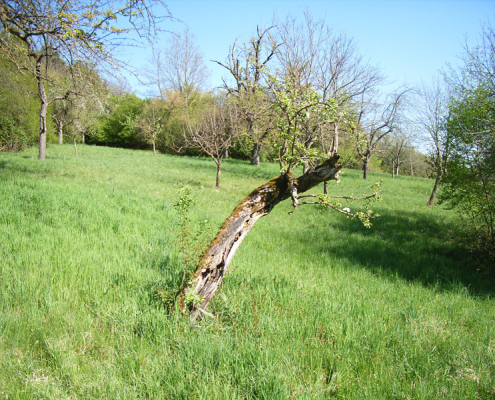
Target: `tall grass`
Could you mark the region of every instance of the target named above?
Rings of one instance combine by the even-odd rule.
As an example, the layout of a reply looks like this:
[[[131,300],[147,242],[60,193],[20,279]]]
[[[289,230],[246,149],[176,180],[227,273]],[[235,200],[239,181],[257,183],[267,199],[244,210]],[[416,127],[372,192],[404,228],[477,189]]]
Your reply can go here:
[[[278,173],[275,165],[265,164],[256,169],[240,161],[226,160],[220,189],[214,189],[215,167],[209,160],[166,156],[152,157],[149,152],[83,146],[75,158],[71,146],[52,146],[45,162],[38,162],[35,150],[0,156],[0,398],[245,399],[361,399],[495,399],[494,283],[479,261],[456,240],[458,219],[440,207],[425,207],[431,183],[427,180],[371,174],[369,182],[363,182],[358,171],[346,171],[340,184],[330,184],[331,193],[362,195],[373,181],[383,180],[383,201],[373,207],[381,216],[370,229],[320,207],[300,207],[290,216],[290,203],[278,205],[269,216],[260,220],[240,247],[222,286],[208,308],[217,318],[205,318],[197,328],[155,296],[158,288],[173,288],[180,283],[183,268],[173,232],[179,220],[174,206],[180,184],[189,186],[197,201],[190,215],[193,225],[208,219],[215,230],[245,194]]]

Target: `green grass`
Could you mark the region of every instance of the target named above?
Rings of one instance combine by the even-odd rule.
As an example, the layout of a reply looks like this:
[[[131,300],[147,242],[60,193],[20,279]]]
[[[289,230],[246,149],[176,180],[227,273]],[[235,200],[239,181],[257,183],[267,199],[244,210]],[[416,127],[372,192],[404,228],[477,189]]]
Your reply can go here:
[[[154,297],[157,288],[174,288],[181,280],[181,265],[173,231],[179,219],[174,206],[181,183],[189,186],[197,199],[191,215],[193,227],[208,218],[215,231],[238,202],[253,189],[278,173],[276,165],[264,164],[257,169],[237,160],[224,161],[221,189],[214,189],[215,165],[209,160],[159,155],[154,159],[149,152],[81,146],[75,159],[72,146],[50,146],[46,161],[38,162],[35,148],[24,153],[0,155],[0,399],[66,398],[177,399],[495,399],[495,371],[494,282],[476,259],[457,241],[458,219],[440,207],[425,207],[432,181],[372,173],[368,182],[361,180],[359,171],[346,171],[340,184],[330,183],[331,193],[362,195],[373,181],[383,180],[383,201],[373,207],[381,216],[369,230],[357,222],[318,207],[302,206],[292,215],[289,201],[281,204],[254,227],[238,251],[223,284],[208,309],[217,319],[204,318],[194,330],[186,318],[167,308]]]

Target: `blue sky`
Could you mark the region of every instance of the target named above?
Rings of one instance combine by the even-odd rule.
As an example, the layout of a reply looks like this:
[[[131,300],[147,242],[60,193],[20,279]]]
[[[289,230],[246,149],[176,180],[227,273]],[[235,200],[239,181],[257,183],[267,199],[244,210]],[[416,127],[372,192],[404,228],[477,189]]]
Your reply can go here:
[[[495,25],[495,0],[432,0],[428,1],[418,0],[349,0],[345,1],[321,0],[306,1],[286,0],[168,0],[167,4],[172,15],[182,22],[167,22],[161,27],[170,31],[182,31],[186,25],[195,36],[211,74],[211,87],[220,85],[224,70],[209,60],[225,61],[230,47],[238,36],[242,40],[249,40],[258,25],[264,26],[270,23],[274,15],[283,17],[288,13],[295,15],[307,9],[315,19],[325,19],[329,27],[338,32],[344,32],[357,41],[361,52],[374,64],[378,64],[387,77],[398,85],[404,83],[417,84],[430,81],[434,75],[448,63],[455,65],[466,41],[473,46],[479,39],[481,25],[490,21]],[[144,64],[149,54],[143,50],[133,55],[133,66],[138,67]],[[132,85],[139,95],[143,93],[137,82],[131,79]],[[167,34],[163,33],[159,40],[166,46]]]

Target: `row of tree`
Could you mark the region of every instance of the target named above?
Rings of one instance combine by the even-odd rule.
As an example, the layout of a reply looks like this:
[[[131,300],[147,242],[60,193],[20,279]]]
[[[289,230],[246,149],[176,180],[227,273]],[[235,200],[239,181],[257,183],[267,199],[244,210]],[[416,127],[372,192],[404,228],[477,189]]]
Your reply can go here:
[[[165,7],[161,19],[152,7],[163,4],[156,0],[135,0],[126,2],[41,0],[8,0],[0,3],[1,47],[0,72],[7,83],[0,90],[0,149],[18,150],[38,139],[40,160],[45,159],[47,134],[52,125],[55,139],[62,143],[64,135],[72,138],[75,148],[78,141],[104,145],[137,148],[151,147],[162,151],[210,156],[217,164],[217,186],[219,185],[222,160],[228,155],[250,159],[251,165],[259,165],[261,159],[278,162],[286,177],[299,164],[306,173],[338,153],[343,165],[362,169],[365,180],[371,165],[390,171],[393,175],[405,173],[436,178],[428,205],[432,205],[439,187],[443,187],[442,201],[461,211],[476,231],[476,241],[486,248],[494,247],[493,155],[494,33],[489,27],[483,30],[481,47],[473,50],[466,47],[464,67],[444,73],[444,82],[418,89],[402,87],[391,90],[380,70],[363,57],[353,39],[333,31],[322,21],[316,21],[307,13],[299,19],[289,16],[257,31],[248,42],[232,44],[226,60],[217,62],[226,72],[222,87],[212,92],[206,85],[207,70],[194,38],[188,30],[172,36],[167,48],[155,48],[143,74],[153,95],[143,101],[120,85],[110,84],[103,78],[116,68],[127,67],[112,55],[128,31],[139,32],[138,37],[152,38],[162,18],[172,18]],[[428,158],[412,146],[414,138],[422,138],[422,149],[428,148]]]
[[[247,44],[234,43],[225,62],[216,62],[225,68],[227,74],[222,88],[214,93],[206,87],[207,70],[194,38],[188,31],[172,36],[168,48],[154,48],[153,57],[143,71],[153,96],[144,101],[114,85],[109,85],[100,78],[101,66],[118,63],[110,56],[115,43],[105,38],[106,31],[119,34],[123,31],[112,24],[116,12],[78,3],[69,3],[53,0],[47,8],[45,2],[8,2],[2,6],[4,62],[13,61],[17,70],[30,72],[38,89],[10,92],[26,98],[30,90],[41,100],[39,127],[40,160],[45,157],[47,128],[51,125],[61,143],[64,135],[89,143],[138,148],[149,146],[165,151],[208,154],[216,161],[220,172],[222,156],[250,157],[252,165],[259,165],[260,159],[275,160],[280,158],[277,139],[280,129],[277,125],[281,109],[275,110],[276,99],[285,91],[299,93],[310,90],[319,96],[313,100],[322,104],[331,100],[334,104],[331,117],[321,120],[316,113],[298,122],[304,126],[304,146],[308,151],[315,146],[326,154],[342,153],[348,166],[363,168],[363,177],[367,177],[372,155],[379,154],[373,165],[397,173],[400,165],[407,165],[408,173],[425,176],[424,159],[412,146],[410,136],[401,126],[405,108],[405,89],[386,96],[380,90],[386,80],[377,68],[370,65],[360,54],[353,40],[341,34],[335,34],[321,21],[316,22],[306,13],[302,22],[292,17],[274,23],[272,27],[258,30]],[[225,106],[227,114],[237,116],[228,139],[215,128],[218,138],[213,137],[202,121],[217,116]],[[9,118],[2,126],[2,148],[18,149],[33,142],[34,134],[28,135],[30,140],[11,140],[24,137],[11,127],[18,125]],[[118,12],[133,21],[133,9],[145,3],[137,0]],[[13,113],[20,115],[18,108],[6,101]],[[23,25],[18,20],[21,14],[30,20]],[[312,165],[310,159],[303,162],[306,169]],[[48,20],[39,15],[49,15]]]

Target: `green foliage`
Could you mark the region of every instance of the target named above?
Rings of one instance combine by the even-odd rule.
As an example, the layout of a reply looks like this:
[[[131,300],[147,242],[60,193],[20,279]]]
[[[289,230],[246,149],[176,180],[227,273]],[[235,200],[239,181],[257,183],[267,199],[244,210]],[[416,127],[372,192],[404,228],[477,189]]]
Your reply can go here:
[[[39,101],[32,95],[36,90],[35,82],[28,79],[17,71],[14,65],[4,58],[0,56],[0,79],[3,83],[0,86],[0,151],[16,151],[21,150],[36,143],[38,139],[39,127]]]
[[[488,87],[480,86],[473,89],[464,88],[458,91],[457,96],[451,100],[446,127],[450,136],[451,155],[443,181],[443,192],[440,199],[451,207],[459,211],[460,215],[466,220],[473,231],[471,241],[474,246],[484,249],[495,259],[495,102],[492,91]]]
[[[138,135],[135,123],[144,105],[144,101],[140,99],[134,94],[126,94],[123,96],[111,96],[109,103],[109,109],[107,114],[101,117],[100,127],[96,135],[88,137],[88,143],[93,144],[106,145],[114,147],[133,148],[140,148],[146,145],[146,141]]]
[[[182,274],[181,280],[174,288],[164,288],[158,287],[156,291],[155,297],[160,299],[163,304],[169,308],[173,306],[178,295],[182,291],[185,286],[191,284],[187,280],[195,270],[200,257],[206,246],[208,240],[211,235],[211,228],[208,220],[203,220],[191,227],[191,219],[192,209],[195,203],[195,199],[188,187],[181,185],[177,192],[179,196],[174,206],[178,214],[179,218],[177,226],[173,231],[176,237],[175,242],[178,246],[181,260]],[[185,300],[186,305],[199,303],[201,299],[198,295],[191,291],[186,293]]]
[[[182,260],[173,241],[178,224],[179,180],[195,194],[196,202],[188,214],[192,228],[207,218],[216,230],[239,201],[253,189],[279,173],[278,166],[264,163],[258,169],[238,160],[224,160],[222,189],[213,189],[215,166],[207,159],[161,155],[151,158],[149,152],[86,146],[76,160],[71,145],[52,146],[48,163],[39,163],[34,148],[20,153],[0,153],[0,355],[0,397],[35,399],[95,398],[124,399],[326,399],[330,398],[490,400],[493,396],[494,306],[494,282],[490,275],[474,272],[482,267],[459,242],[452,240],[461,225],[454,212],[423,205],[432,183],[424,179],[369,173],[373,181],[383,180],[381,195],[384,200],[372,206],[381,215],[368,230],[360,222],[320,207],[307,207],[289,218],[290,202],[280,203],[269,215],[259,220],[239,249],[219,291],[206,310],[217,317],[202,319],[195,330],[175,309],[165,310],[156,289],[171,290],[179,286],[182,276]],[[357,171],[347,170],[338,186],[330,182],[330,194],[361,196],[369,187]]]
[[[322,123],[330,122],[334,116],[334,112],[336,108],[336,103],[332,98],[322,102],[322,97],[313,89],[305,87],[294,87],[290,80],[280,81],[271,76],[271,86],[276,99],[273,103],[273,108],[278,118],[277,122],[278,134],[275,140],[274,147],[278,150],[281,169],[283,173],[289,172],[300,164],[305,162],[313,164],[322,157],[316,148],[309,148],[305,145],[304,136],[304,130],[310,122],[310,118]]]
[[[29,143],[29,139],[27,135],[23,129],[19,127],[16,127],[12,121],[6,117],[0,116],[0,151],[18,151],[24,149]]]

